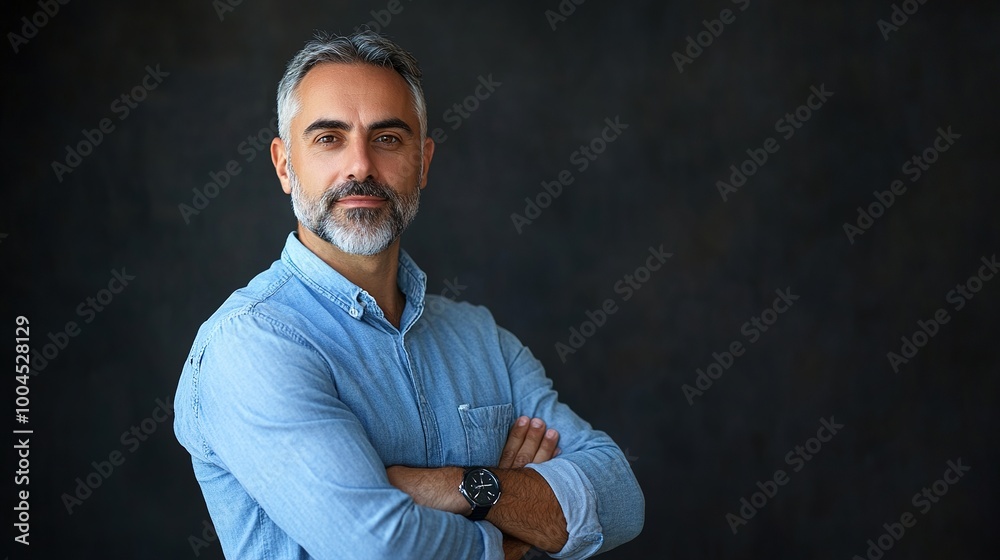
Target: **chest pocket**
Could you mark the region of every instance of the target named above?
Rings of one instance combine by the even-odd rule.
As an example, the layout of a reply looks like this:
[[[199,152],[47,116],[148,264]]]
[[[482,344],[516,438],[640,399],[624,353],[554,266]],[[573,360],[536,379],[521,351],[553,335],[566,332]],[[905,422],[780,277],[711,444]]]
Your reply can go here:
[[[499,459],[510,429],[513,423],[513,406],[510,403],[472,408],[467,404],[463,404],[458,407],[466,438],[468,466],[474,466],[493,467],[497,466]]]

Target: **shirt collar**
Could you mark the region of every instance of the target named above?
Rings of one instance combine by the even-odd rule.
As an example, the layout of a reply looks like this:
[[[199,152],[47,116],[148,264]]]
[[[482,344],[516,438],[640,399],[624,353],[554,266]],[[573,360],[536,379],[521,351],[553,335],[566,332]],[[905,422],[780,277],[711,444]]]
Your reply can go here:
[[[383,316],[373,297],[361,288],[351,282],[302,244],[295,232],[291,232],[288,236],[280,259],[305,283],[344,309],[352,318],[360,320],[370,307],[376,315]],[[406,297],[406,306],[401,326],[404,331],[420,314],[423,309],[426,286],[426,275],[403,249],[400,249],[397,277],[397,284]]]

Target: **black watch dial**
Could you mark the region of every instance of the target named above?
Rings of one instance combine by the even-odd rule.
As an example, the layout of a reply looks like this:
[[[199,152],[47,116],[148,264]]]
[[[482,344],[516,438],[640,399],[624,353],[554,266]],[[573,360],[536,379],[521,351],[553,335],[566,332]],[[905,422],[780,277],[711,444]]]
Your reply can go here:
[[[470,499],[478,506],[492,506],[497,502],[500,492],[499,482],[495,476],[487,470],[483,469],[476,469],[469,472],[465,477],[464,484],[465,490]]]

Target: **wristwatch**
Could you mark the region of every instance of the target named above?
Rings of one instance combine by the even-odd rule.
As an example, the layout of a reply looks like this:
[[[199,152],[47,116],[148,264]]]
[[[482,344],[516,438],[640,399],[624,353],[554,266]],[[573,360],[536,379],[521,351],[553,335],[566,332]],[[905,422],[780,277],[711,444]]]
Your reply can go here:
[[[470,467],[465,470],[462,481],[459,487],[460,492],[470,504],[473,509],[467,519],[477,521],[484,519],[489,511],[499,500],[501,493],[500,482],[494,473],[484,467]]]

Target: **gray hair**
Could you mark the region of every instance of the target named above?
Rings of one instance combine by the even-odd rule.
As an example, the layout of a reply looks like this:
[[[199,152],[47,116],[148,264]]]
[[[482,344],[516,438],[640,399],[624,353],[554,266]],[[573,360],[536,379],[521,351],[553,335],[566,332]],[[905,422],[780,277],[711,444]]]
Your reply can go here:
[[[277,98],[278,132],[288,151],[291,146],[290,120],[302,109],[297,88],[308,72],[315,66],[322,63],[363,64],[391,68],[400,74],[408,84],[419,122],[421,141],[427,136],[427,111],[421,83],[421,73],[417,60],[409,53],[390,40],[370,30],[362,30],[347,36],[333,36],[319,31],[289,62],[278,87]]]

